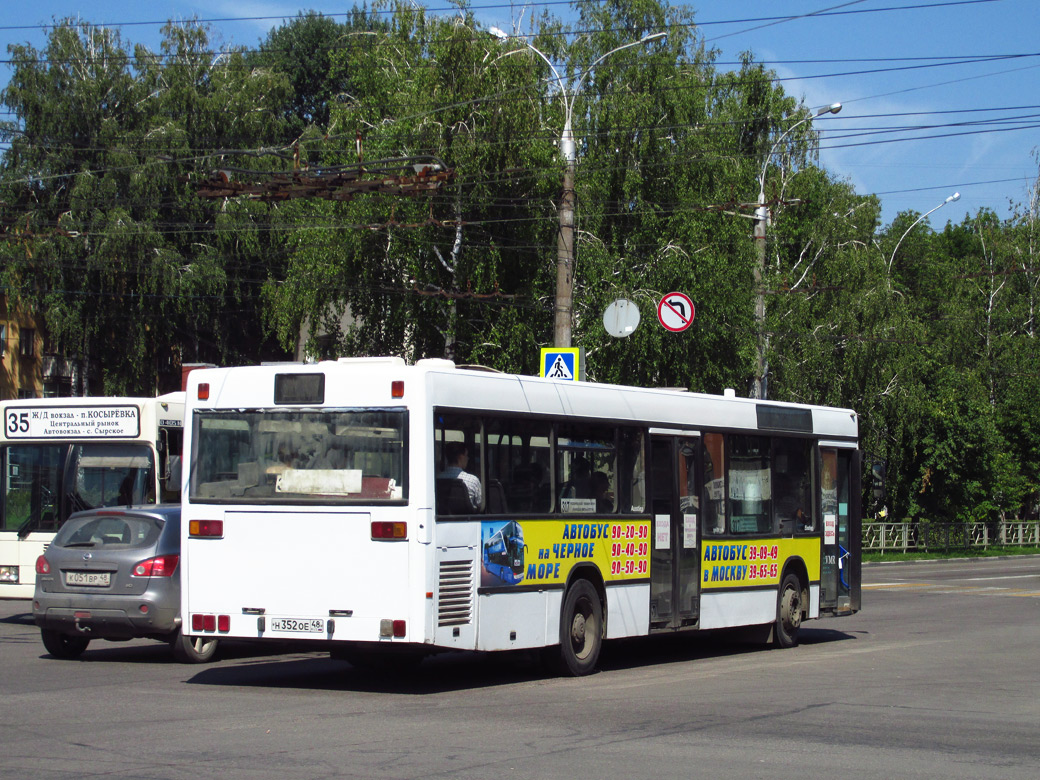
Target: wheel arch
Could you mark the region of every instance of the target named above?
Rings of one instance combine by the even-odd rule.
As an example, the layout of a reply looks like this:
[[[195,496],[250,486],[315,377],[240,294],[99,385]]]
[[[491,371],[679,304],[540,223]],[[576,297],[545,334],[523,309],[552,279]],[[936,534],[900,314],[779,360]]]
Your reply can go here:
[[[608,620],[607,600],[605,589],[605,582],[599,568],[589,561],[575,565],[568,575],[564,591],[564,597],[576,581],[583,579],[588,580],[596,590],[600,601],[602,613],[602,636],[606,636],[607,632],[606,628]]]
[[[794,574],[798,577],[800,585],[803,590],[807,590],[809,586],[809,580],[808,569],[803,559],[799,556],[791,556],[785,563],[779,579],[780,583],[790,573]]]

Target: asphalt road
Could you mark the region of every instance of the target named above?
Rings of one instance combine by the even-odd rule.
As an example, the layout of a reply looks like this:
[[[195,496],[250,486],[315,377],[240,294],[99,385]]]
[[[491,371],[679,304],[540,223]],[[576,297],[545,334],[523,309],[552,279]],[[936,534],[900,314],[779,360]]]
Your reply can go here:
[[[315,653],[263,652],[250,645],[226,646],[221,661],[202,667],[173,663],[166,647],[155,642],[94,643],[78,661],[56,661],[45,653],[25,602],[0,601],[0,778],[216,778],[220,780],[306,778],[606,778],[1040,778],[1040,558],[866,566],[863,612],[853,617],[809,622],[796,649],[772,650],[704,634],[608,644],[598,674],[582,679],[550,678],[525,656],[456,655],[433,658],[409,675],[372,675]]]

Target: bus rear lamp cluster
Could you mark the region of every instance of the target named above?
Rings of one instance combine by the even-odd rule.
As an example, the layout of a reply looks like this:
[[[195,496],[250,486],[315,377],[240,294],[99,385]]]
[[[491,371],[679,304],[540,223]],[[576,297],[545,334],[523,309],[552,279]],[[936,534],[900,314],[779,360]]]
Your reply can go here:
[[[193,613],[191,616],[191,628],[193,632],[203,632],[210,633],[217,632],[226,633],[230,631],[230,615],[217,615]]]
[[[406,635],[406,621],[402,620],[380,619],[380,637],[404,638]]]
[[[407,522],[378,521],[371,521],[371,539],[376,540],[402,540],[407,538]]]
[[[195,538],[223,538],[223,520],[191,520],[189,523],[189,536]]]

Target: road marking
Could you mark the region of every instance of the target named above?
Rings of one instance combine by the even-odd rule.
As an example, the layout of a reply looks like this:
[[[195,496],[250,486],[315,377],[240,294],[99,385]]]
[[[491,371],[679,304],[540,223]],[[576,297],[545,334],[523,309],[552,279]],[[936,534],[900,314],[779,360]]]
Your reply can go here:
[[[1026,575],[1009,575],[1005,576],[983,577],[967,578],[963,581],[989,581],[1015,579],[1035,579],[1040,578],[1040,575],[1034,574],[1030,574]]]
[[[998,586],[956,585],[939,583],[905,582],[895,582],[893,583],[878,583],[861,586],[863,590],[887,590],[918,589],[933,595],[956,594],[992,595],[1008,595],[1033,598],[1040,598],[1040,591]],[[985,580],[990,578],[977,578]]]

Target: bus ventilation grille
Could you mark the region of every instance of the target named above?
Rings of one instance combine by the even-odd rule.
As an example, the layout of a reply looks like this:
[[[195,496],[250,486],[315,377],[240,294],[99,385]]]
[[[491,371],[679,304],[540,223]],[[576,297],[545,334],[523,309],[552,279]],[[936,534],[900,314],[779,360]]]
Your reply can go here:
[[[438,626],[464,625],[472,622],[474,578],[472,561],[440,561],[439,581]]]

